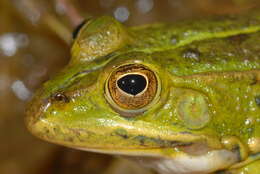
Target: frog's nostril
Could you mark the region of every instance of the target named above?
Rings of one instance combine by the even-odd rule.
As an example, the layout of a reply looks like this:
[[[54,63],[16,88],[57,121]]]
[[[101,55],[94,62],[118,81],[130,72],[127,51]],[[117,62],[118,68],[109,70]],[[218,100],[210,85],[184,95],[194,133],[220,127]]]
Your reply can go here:
[[[67,96],[63,93],[57,93],[51,96],[51,98],[52,101],[59,101],[67,103],[70,101],[69,97]]]

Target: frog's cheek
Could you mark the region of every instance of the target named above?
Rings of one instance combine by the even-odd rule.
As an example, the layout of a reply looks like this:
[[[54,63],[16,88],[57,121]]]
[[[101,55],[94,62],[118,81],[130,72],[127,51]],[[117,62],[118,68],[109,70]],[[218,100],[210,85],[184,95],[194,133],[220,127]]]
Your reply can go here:
[[[205,127],[210,120],[210,116],[209,105],[207,99],[204,95],[197,92],[190,92],[180,97],[178,101],[177,110],[177,114],[180,120],[182,120],[184,124],[187,128],[194,129],[199,129]]]

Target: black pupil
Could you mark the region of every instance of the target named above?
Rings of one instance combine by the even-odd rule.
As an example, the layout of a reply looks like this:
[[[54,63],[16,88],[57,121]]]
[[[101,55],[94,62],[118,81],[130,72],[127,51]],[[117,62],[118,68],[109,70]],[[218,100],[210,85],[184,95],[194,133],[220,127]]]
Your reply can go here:
[[[125,92],[132,95],[136,95],[143,91],[146,88],[147,82],[144,76],[136,74],[129,74],[119,79],[117,82],[118,87]]]

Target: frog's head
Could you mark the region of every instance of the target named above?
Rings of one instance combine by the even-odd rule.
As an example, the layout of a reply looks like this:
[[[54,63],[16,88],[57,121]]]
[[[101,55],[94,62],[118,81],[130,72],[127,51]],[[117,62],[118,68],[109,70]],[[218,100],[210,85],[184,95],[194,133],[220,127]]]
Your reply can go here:
[[[73,44],[71,61],[67,67],[54,78],[46,83],[35,95],[28,108],[26,122],[30,131],[37,136],[45,140],[70,147],[84,150],[133,156],[146,156],[164,160],[174,159],[178,162],[184,161],[192,164],[204,160],[206,171],[213,171],[219,168],[223,168],[241,159],[245,151],[235,139],[220,140],[218,133],[213,128],[212,118],[215,111],[209,98],[206,93],[194,88],[192,84],[184,82],[183,78],[172,74],[167,68],[161,68],[165,65],[172,63],[159,58],[167,53],[157,53],[157,59],[153,52],[149,53],[149,45],[154,45],[156,41],[150,40],[140,40],[140,36],[136,38],[136,30],[129,30],[110,17],[102,17],[86,23],[81,29]],[[140,46],[144,47],[143,52]],[[155,32],[150,34],[160,34]]]

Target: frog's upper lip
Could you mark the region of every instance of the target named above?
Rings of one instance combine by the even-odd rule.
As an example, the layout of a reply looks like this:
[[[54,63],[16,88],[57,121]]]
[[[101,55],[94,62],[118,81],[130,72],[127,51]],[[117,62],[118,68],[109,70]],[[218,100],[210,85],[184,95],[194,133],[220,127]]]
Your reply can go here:
[[[54,124],[47,126],[47,131],[45,124],[49,124],[48,121],[44,120],[42,116],[44,107],[41,105],[43,101],[39,103],[42,108],[40,112],[36,112],[37,116],[33,119],[37,120],[28,120],[30,125],[29,127],[32,133],[41,138],[50,142],[74,148],[81,150],[89,151],[101,153],[123,155],[135,157],[144,157],[167,160],[179,160],[183,162],[182,160],[187,160],[193,159],[194,164],[202,159],[212,165],[212,160],[219,160],[219,166],[216,166],[221,169],[234,163],[239,159],[236,152],[232,152],[227,150],[223,150],[219,145],[216,145],[217,148],[208,144],[207,137],[202,135],[194,135],[187,132],[179,132],[179,136],[177,135],[178,133],[170,138],[161,138],[157,139],[147,134],[148,141],[154,141],[154,143],[148,144],[147,142],[147,146],[119,146],[115,142],[110,148],[106,144],[102,144],[105,146],[95,146],[95,142],[89,145],[80,144],[80,142],[74,142],[68,137],[62,137],[66,139],[61,139],[57,138],[57,132],[53,134],[53,129],[59,126]],[[129,138],[138,139],[134,142],[138,142],[138,140],[142,140],[142,138],[138,138],[138,136],[145,136],[136,134]],[[127,141],[122,133],[121,135],[114,136],[125,141]],[[66,128],[64,133],[68,133],[69,136],[71,134],[66,131],[71,131],[75,133],[76,130]],[[48,103],[46,100],[43,106],[48,107]],[[214,165],[208,168],[213,171]],[[184,136],[183,140],[179,137],[180,135]],[[45,128],[45,130],[39,129],[40,128]],[[76,134],[80,134],[80,132],[76,132]],[[114,142],[108,141],[112,144]],[[190,136],[190,141],[186,141],[189,139]],[[37,125],[41,127],[37,128]],[[213,158],[212,154],[215,155]],[[159,141],[157,145],[157,141]]]
[[[193,155],[201,155],[207,153],[208,151],[222,148],[218,145],[210,147],[207,143],[206,137],[197,135],[190,134],[185,132],[176,133],[176,137],[171,137],[171,139],[166,139],[158,138],[142,135],[134,135],[129,138],[129,144],[127,142],[125,146],[120,145],[120,141],[118,144],[111,141],[106,142],[105,140],[103,144],[93,143],[89,143],[90,140],[86,139],[81,142],[73,142],[69,136],[63,137],[61,140],[56,134],[52,134],[55,126],[56,129],[55,123],[48,126],[48,130],[46,129],[47,127],[42,125],[39,127],[45,128],[45,130],[35,129],[31,125],[30,128],[31,132],[36,136],[47,141],[69,147],[82,150],[89,151],[104,153],[117,154],[123,154],[137,156],[135,155],[154,156],[158,156],[161,150],[172,149],[176,148],[181,151]],[[39,122],[42,122],[39,124],[48,124],[46,120],[40,118]],[[119,135],[118,138],[124,141],[128,142],[126,138]],[[183,140],[179,139],[179,135],[184,135]],[[76,132],[76,130],[70,129],[65,129],[68,131]],[[189,135],[191,137],[190,141],[186,140]],[[74,135],[74,134],[66,132],[69,135]],[[133,141],[136,145],[132,145]],[[103,142],[102,137],[98,137],[102,140]],[[75,134],[82,134],[79,132]],[[146,140],[148,141],[146,144]]]
[[[106,148],[94,148],[78,147],[72,146],[74,147],[68,146],[69,147],[85,151],[89,151],[93,152],[102,153],[125,155],[138,156],[142,155],[147,156],[159,156],[157,155],[161,153],[161,150],[170,150],[174,149],[176,150],[175,153],[179,153],[178,152],[187,154],[192,155],[198,156],[199,155],[203,155],[209,152],[210,151],[217,150],[221,150],[219,149],[214,149],[209,147],[205,144],[199,142],[197,143],[181,143],[166,147],[154,147],[134,148],[115,148],[117,149],[111,148],[112,149]]]
[[[97,131],[87,127],[79,129],[63,127],[62,124],[57,125],[57,123],[49,122],[46,118],[45,120],[44,112],[51,104],[49,100],[42,100],[32,99],[33,106],[29,104],[29,108],[27,110],[26,124],[31,133],[38,137],[47,141],[75,148],[104,150],[115,149],[127,150],[136,149],[144,150],[155,149],[161,149],[179,147],[190,147],[198,142],[202,142],[206,144],[211,141],[216,141],[216,139],[208,139],[208,137],[201,135],[192,134],[188,132],[176,132],[170,135],[159,135],[158,131],[151,132],[152,126],[147,128],[142,127],[142,131],[139,131],[125,135],[115,131],[112,126],[111,131],[108,133],[105,132],[105,135],[100,135],[94,131]],[[78,135],[90,133],[96,136],[100,139],[102,143],[96,143],[90,142],[94,140],[91,140],[82,138],[81,142],[69,141],[69,139],[79,138]],[[222,147],[218,142],[208,146],[211,148],[216,149]],[[58,133],[53,131],[60,127],[62,128],[62,132]],[[124,126],[120,125],[122,129],[130,129],[128,125]],[[103,140],[107,136],[112,136],[111,140]],[[123,144],[115,144],[114,142],[119,140]],[[58,137],[59,135],[63,134],[63,137]],[[125,142],[129,142],[128,144],[124,144]]]

